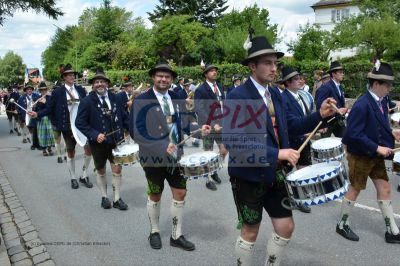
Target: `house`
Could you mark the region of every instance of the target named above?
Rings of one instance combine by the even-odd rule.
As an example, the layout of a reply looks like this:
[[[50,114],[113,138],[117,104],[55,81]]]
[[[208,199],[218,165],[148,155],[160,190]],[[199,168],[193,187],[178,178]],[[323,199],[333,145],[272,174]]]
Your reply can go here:
[[[360,13],[360,10],[357,4],[358,1],[352,0],[321,0],[310,6],[313,8],[315,15],[315,24],[319,24],[322,30],[331,31],[333,30],[337,23],[348,17],[356,15]],[[344,57],[348,57],[352,56],[356,54],[356,49],[342,49],[331,52],[330,56],[333,60],[337,60]]]

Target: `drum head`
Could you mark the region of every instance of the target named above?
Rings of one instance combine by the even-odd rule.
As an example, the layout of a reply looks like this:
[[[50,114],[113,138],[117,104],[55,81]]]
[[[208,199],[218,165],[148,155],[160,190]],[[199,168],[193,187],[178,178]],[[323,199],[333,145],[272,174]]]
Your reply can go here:
[[[287,176],[286,179],[289,183],[295,183],[301,185],[306,185],[316,183],[320,180],[326,180],[331,178],[337,175],[342,163],[335,161],[331,162],[328,162],[311,165],[296,171]]]
[[[219,155],[215,152],[211,151],[205,151],[203,152],[199,152],[192,154],[183,156],[179,162],[181,166],[188,166],[186,167],[199,166],[203,165],[213,160],[217,160]]]
[[[400,152],[396,152],[394,155],[393,161],[397,163],[400,163]]]
[[[400,112],[396,112],[398,113],[395,113],[391,115],[391,120],[394,122],[399,122],[400,120]]]
[[[325,150],[341,146],[342,145],[341,138],[331,137],[327,138],[320,139],[312,143],[311,148],[317,150]]]
[[[71,129],[74,137],[76,141],[79,145],[83,147],[87,143],[87,139],[85,135],[80,131],[76,128],[75,123],[76,118],[79,104],[73,104],[72,109],[71,107],[70,115]]]
[[[135,153],[139,151],[139,145],[137,144],[124,144],[126,145],[121,145],[117,147],[117,148],[112,151],[114,152],[112,152],[114,156],[123,156]]]

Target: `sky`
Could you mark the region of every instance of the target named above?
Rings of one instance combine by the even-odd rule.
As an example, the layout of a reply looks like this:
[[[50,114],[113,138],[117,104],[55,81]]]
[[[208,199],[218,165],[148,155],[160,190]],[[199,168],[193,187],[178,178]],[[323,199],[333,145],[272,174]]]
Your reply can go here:
[[[43,14],[32,12],[16,12],[13,17],[7,17],[5,23],[0,28],[0,57],[11,50],[21,56],[25,64],[30,68],[36,67],[42,69],[41,58],[41,54],[45,50],[58,27],[63,28],[67,25],[77,25],[79,17],[82,13],[84,9],[91,7],[99,7],[103,1],[101,0],[58,0],[57,5],[65,14],[57,20],[50,19]],[[314,23],[314,13],[311,7],[318,0],[281,0],[277,1],[267,0],[228,0],[227,5],[229,6],[228,11],[233,9],[237,10],[241,10],[247,6],[255,4],[259,7],[268,9],[270,14],[270,22],[278,24],[280,31],[280,36],[283,41],[274,48],[280,51],[287,52],[287,48],[286,43],[293,39],[297,38],[297,32],[300,25],[305,25],[307,22]],[[147,25],[151,28],[151,23],[147,18],[147,12],[151,12],[159,2],[158,0],[113,0],[112,5],[123,7],[128,11],[132,12],[134,17],[141,17],[145,19]]]

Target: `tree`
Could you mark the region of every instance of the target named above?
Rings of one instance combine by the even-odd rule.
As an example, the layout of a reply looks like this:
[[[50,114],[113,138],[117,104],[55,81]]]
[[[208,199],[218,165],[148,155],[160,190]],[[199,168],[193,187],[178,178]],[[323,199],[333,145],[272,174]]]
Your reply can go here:
[[[151,44],[155,53],[166,59],[172,59],[181,66],[186,56],[190,51],[194,50],[198,42],[202,37],[210,34],[210,30],[206,28],[199,22],[192,21],[189,15],[180,15],[178,16],[166,16],[155,24],[153,31],[153,37]]]
[[[12,17],[14,13],[18,10],[22,10],[24,12],[31,10],[33,10],[38,13],[42,12],[43,13],[54,19],[56,19],[64,14],[60,9],[55,6],[56,5],[55,0],[40,0],[42,1],[34,0],[0,0],[0,25],[3,25],[4,21],[6,17]]]
[[[375,58],[381,58],[386,54],[396,54],[399,50],[398,44],[400,43],[400,25],[395,21],[393,17],[388,14],[382,14],[382,17],[378,17],[374,18],[363,15],[348,19],[337,25],[334,30],[334,40],[339,47],[357,47],[369,51]]]
[[[262,35],[267,37],[268,40],[273,44],[275,43],[277,36],[277,24],[271,24],[269,18],[269,13],[267,9],[259,8],[256,4],[250,7],[247,7],[242,11],[233,10],[218,20],[215,30],[214,37],[216,44],[222,53],[224,61],[231,63],[234,62],[240,62],[246,56],[246,52],[242,46],[248,35],[248,29],[250,25],[255,31],[256,36]]]
[[[382,18],[386,15],[388,15],[393,16],[396,21],[400,23],[400,3],[399,1],[387,0],[364,0],[358,2],[362,14],[372,18]]]
[[[298,39],[291,42],[287,44],[289,48],[288,51],[293,53],[294,58],[299,61],[308,60],[312,60],[327,61],[330,52],[333,46],[330,39],[330,33],[326,31],[321,30],[320,26],[315,24],[312,25],[308,23],[304,26],[300,26],[298,34]]]
[[[188,15],[193,18],[193,20],[201,22],[205,27],[213,28],[217,20],[228,7],[226,6],[227,0],[160,0],[160,4],[156,6],[154,12],[148,12],[149,20],[154,23],[168,15]]]
[[[0,86],[1,86],[5,87],[15,83],[19,83],[23,81],[26,65],[23,64],[22,57],[18,55],[11,51],[8,51],[0,61]]]

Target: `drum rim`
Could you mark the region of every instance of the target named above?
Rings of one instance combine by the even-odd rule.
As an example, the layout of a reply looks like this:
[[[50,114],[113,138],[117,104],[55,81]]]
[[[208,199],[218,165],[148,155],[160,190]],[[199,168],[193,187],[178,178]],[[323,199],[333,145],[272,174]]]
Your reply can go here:
[[[343,169],[343,164],[339,161],[332,161],[330,162],[323,162],[316,164],[311,165],[296,171],[292,173],[287,176],[286,181],[290,184],[292,184],[298,186],[308,185],[318,183],[318,180],[328,180],[324,177],[332,173],[336,171],[336,176],[338,171],[339,170]],[[321,179],[322,174],[318,176],[315,172],[311,173],[314,176],[309,178],[300,180],[299,179],[291,180],[288,179],[290,176],[295,174],[296,172],[301,171],[304,169],[310,168],[317,165],[324,164],[328,164],[330,163],[338,163],[338,165],[334,167],[335,168],[331,171],[323,174],[323,178]],[[329,179],[332,178],[331,176]]]

